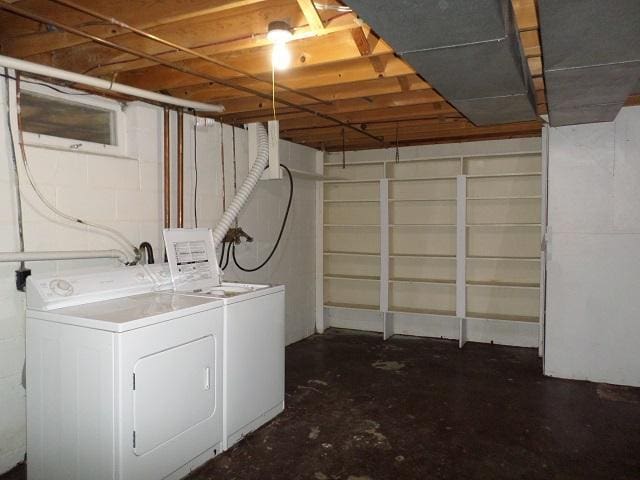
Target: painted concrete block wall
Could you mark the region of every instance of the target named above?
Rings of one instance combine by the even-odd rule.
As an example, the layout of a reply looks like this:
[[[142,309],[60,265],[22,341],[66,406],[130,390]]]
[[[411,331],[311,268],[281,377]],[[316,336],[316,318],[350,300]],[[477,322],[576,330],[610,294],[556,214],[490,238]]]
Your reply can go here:
[[[549,217],[550,241],[547,265],[547,307],[545,357],[545,373],[550,376],[640,386],[640,295],[640,160],[640,107],[623,108],[615,122],[553,128],[549,132]]]
[[[55,150],[39,147],[27,147],[27,154],[33,174],[44,195],[59,208],[69,213],[116,228],[136,245],[145,240],[153,243],[156,259],[162,258],[162,143],[163,115],[159,108],[140,103],[127,105],[124,117],[127,132],[122,156],[99,155],[62,149]],[[0,424],[0,474],[25,458],[25,393],[22,383],[24,359],[24,294],[16,292],[14,271],[18,264],[0,264]],[[287,341],[292,342],[313,333],[314,304],[306,289],[315,289],[314,263],[301,259],[302,252],[314,251],[314,238],[308,234],[305,225],[314,218],[313,185],[298,180],[292,218],[281,249],[266,271],[241,276],[244,280],[258,282],[270,281],[287,285]],[[193,188],[195,181],[194,159],[198,161],[198,214],[200,226],[213,227],[222,210],[220,126],[197,128],[197,157],[194,156],[194,118],[185,116],[185,227],[194,225]],[[20,173],[24,215],[25,247],[27,251],[116,248],[120,246],[115,240],[103,234],[58,219],[45,208],[28,185],[21,169]],[[280,221],[287,189],[283,180],[262,185],[243,213],[242,225],[255,236],[256,241],[249,249],[240,249],[239,256],[246,264],[253,264],[252,247],[266,251],[273,241],[272,231]],[[0,82],[0,251],[18,251],[15,207],[7,130],[4,84]],[[86,260],[59,262],[33,262],[28,265],[34,273],[52,272],[71,269],[116,266],[116,260]],[[316,151],[282,142],[285,163],[299,169],[312,169]],[[246,175],[248,157],[244,131],[237,130],[238,185]],[[231,144],[225,146],[227,200],[231,198],[233,190]],[[172,182],[174,193],[176,182],[175,161],[176,141],[172,140],[173,173]],[[225,126],[225,141],[230,142],[231,130]],[[175,224],[175,200],[172,200],[172,220]],[[176,114],[171,114],[175,133]]]
[[[268,264],[257,272],[248,273],[236,268],[232,259],[224,273],[224,280],[286,285],[286,344],[292,343],[313,334],[315,330],[315,183],[309,180],[294,175],[294,196],[286,228],[277,251]],[[214,226],[223,212],[222,171],[222,157],[224,156],[225,201],[228,206],[234,195],[234,133],[231,127],[217,124],[211,127],[198,127],[197,148],[198,184],[198,226]],[[260,181],[252,197],[239,216],[238,223],[255,241],[236,246],[236,256],[239,264],[246,268],[253,268],[263,262],[272,249],[278,234],[287,203],[289,191],[288,177],[283,172],[283,179]],[[280,161],[292,169],[314,173],[316,150],[281,140],[280,147]],[[236,187],[240,186],[249,170],[247,131],[235,128]],[[195,185],[195,172],[193,158],[193,134],[185,135],[185,156],[190,159],[185,174],[185,184]],[[185,226],[195,225],[192,194],[185,198]],[[192,187],[184,190],[193,192]]]

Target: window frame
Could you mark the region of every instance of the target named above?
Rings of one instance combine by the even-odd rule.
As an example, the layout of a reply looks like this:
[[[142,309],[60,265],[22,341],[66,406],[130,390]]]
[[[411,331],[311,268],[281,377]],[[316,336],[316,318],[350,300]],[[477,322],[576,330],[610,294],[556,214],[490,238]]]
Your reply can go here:
[[[23,133],[25,144],[29,146],[46,147],[54,149],[74,151],[115,156],[124,156],[126,152],[126,116],[122,104],[116,101],[93,95],[80,96],[58,93],[43,85],[29,83],[22,81],[21,86],[21,91],[35,94],[51,98],[55,100],[60,100],[111,111],[115,122],[114,135],[116,145],[103,144],[84,140],[61,137],[25,131]],[[86,93],[72,88],[65,87],[62,89],[74,93]]]

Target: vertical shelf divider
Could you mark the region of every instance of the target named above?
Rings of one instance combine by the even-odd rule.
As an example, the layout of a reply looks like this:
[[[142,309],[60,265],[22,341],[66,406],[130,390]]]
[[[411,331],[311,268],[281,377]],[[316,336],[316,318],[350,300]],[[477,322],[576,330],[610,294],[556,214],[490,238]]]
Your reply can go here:
[[[379,205],[380,207],[380,310],[382,314],[383,326],[383,339],[386,340],[394,335],[393,320],[393,315],[389,313],[389,187],[389,182],[387,178],[380,179]]]
[[[316,269],[315,328],[316,332],[322,334],[326,328],[324,317],[324,182],[315,182],[316,218],[315,226],[316,248],[316,254],[315,265]],[[324,175],[325,152],[319,150],[316,154],[315,164],[316,170],[319,174]]]
[[[466,196],[467,179],[466,175],[457,175],[456,201],[456,280],[456,315],[459,320],[459,348],[462,348],[466,342],[466,239]]]

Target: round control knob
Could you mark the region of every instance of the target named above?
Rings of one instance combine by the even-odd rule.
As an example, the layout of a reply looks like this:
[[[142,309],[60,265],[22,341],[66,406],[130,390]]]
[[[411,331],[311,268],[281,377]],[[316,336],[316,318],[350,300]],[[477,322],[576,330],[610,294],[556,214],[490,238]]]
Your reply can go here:
[[[49,286],[52,291],[56,294],[62,296],[69,296],[73,294],[73,286],[67,281],[63,279],[55,279],[50,282]]]

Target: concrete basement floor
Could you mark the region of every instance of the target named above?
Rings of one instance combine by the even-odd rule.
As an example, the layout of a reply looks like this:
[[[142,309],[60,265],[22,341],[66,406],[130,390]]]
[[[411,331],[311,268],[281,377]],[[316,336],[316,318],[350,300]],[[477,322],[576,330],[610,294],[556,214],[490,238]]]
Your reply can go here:
[[[541,376],[541,364],[535,350],[469,343],[460,351],[456,342],[410,337],[396,337],[384,343],[379,335],[334,329],[287,347],[286,409],[283,414],[227,452],[190,474],[189,480],[232,479],[391,480],[408,479],[640,479],[640,389],[547,378]],[[0,477],[4,480],[25,479],[23,466]]]

